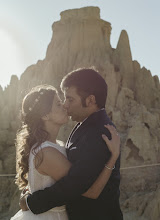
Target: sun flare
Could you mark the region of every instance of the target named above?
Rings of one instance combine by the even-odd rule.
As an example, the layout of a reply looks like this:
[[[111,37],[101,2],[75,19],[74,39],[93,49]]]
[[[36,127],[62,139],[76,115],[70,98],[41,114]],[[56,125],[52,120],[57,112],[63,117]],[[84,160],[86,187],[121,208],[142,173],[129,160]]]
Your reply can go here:
[[[21,52],[18,44],[14,38],[11,34],[7,33],[8,32],[0,28],[0,85],[5,86],[3,85],[9,84],[9,81],[8,81],[11,75],[16,74],[20,72],[22,68],[21,59]]]

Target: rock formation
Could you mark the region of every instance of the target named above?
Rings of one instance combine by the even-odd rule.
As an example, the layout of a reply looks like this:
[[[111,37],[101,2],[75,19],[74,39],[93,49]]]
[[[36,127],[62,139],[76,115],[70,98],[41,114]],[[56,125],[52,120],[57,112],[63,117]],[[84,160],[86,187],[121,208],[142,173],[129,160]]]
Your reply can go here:
[[[121,205],[124,212],[125,219],[135,220],[142,219],[158,220],[160,217],[159,185],[160,179],[160,166],[146,166],[148,165],[160,163],[160,84],[157,76],[152,77],[150,71],[145,68],[141,68],[139,62],[131,60],[132,58],[128,36],[125,30],[122,31],[116,48],[112,48],[110,44],[111,24],[105,21],[100,18],[100,10],[96,7],[87,7],[79,9],[68,10],[61,13],[61,19],[53,24],[53,35],[50,43],[47,49],[45,60],[39,60],[36,64],[29,66],[21,76],[20,81],[16,76],[12,76],[10,84],[4,91],[0,87],[0,173],[15,173],[15,151],[14,142],[16,131],[19,125],[18,113],[21,101],[25,93],[33,86],[44,83],[52,84],[59,89],[59,85],[63,76],[74,69],[81,67],[88,67],[95,66],[105,79],[108,85],[108,97],[106,107],[107,112],[117,127],[121,137],[122,146],[121,153]],[[14,184],[12,179],[1,177],[0,189],[2,189],[0,201],[0,210],[3,217],[9,212],[8,216],[14,213],[19,206],[15,207],[18,192]],[[69,127],[65,126],[61,131],[60,138],[65,142],[73,124],[71,121]],[[133,167],[129,169],[122,168]],[[10,185],[10,191],[7,190]]]

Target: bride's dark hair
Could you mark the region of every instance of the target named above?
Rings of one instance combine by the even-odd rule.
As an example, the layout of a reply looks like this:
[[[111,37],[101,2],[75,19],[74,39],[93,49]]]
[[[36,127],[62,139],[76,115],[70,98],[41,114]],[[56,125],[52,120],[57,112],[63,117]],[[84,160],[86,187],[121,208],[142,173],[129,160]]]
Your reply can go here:
[[[42,117],[47,114],[51,111],[53,100],[56,93],[57,95],[57,91],[53,86],[47,85],[40,85],[31,89],[31,91],[23,98],[21,114],[22,125],[20,129],[17,133],[16,140],[16,150],[17,148],[16,157],[16,161],[17,163],[16,168],[17,172],[16,179],[16,183],[21,191],[28,183],[29,158],[29,154],[32,147],[32,151],[35,155],[36,150],[43,142],[47,140],[49,134],[48,132],[44,130],[44,126],[43,122]],[[42,156],[41,156],[36,164],[36,167],[38,167],[42,161]]]

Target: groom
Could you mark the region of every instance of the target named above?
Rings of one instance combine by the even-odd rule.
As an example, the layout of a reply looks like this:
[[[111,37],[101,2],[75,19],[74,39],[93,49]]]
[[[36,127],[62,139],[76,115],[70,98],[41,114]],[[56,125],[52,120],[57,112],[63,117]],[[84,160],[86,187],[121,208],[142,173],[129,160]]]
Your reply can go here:
[[[70,220],[122,220],[123,218],[119,203],[119,193],[120,175],[119,171],[120,165],[120,158],[118,158],[113,171],[108,182],[100,195],[97,199],[91,199],[81,196],[85,192],[87,191],[94,182],[109,159],[111,155],[101,136],[104,132],[110,140],[111,136],[108,130],[104,128],[104,124],[113,124],[105,112],[105,106],[107,95],[107,85],[105,81],[98,72],[93,69],[78,69],[66,75],[61,82],[61,88],[64,93],[65,99],[64,105],[69,115],[73,121],[79,122],[72,131],[66,144],[67,154],[69,160],[72,164],[67,176],[64,177],[51,186],[43,190],[38,191],[28,196],[27,201],[28,206],[33,213],[36,214],[42,213],[54,207],[66,204],[68,215]]]

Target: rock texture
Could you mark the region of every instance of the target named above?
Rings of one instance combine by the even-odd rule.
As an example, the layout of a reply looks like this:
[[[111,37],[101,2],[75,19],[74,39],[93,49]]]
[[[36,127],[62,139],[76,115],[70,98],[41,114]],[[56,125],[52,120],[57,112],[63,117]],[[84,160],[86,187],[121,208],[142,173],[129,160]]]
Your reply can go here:
[[[160,84],[157,76],[152,77],[150,71],[145,68],[141,68],[137,61],[133,61],[130,48],[129,39],[126,31],[122,30],[116,49],[110,46],[111,24],[105,21],[100,18],[100,10],[96,7],[86,7],[80,9],[68,10],[61,13],[61,19],[53,24],[53,35],[50,43],[47,49],[45,60],[40,60],[35,64],[28,67],[19,80],[16,76],[12,76],[10,84],[4,91],[0,88],[0,173],[15,173],[15,153],[14,142],[16,131],[19,125],[18,114],[21,101],[25,93],[32,87],[39,84],[46,83],[52,84],[59,89],[59,85],[63,76],[74,69],[81,67],[88,67],[95,66],[100,72],[105,79],[108,85],[108,97],[106,107],[108,114],[116,125],[121,137],[122,146],[121,153],[122,157],[121,162],[121,205],[124,212],[125,219],[134,220],[146,219],[151,220],[156,220],[160,219],[160,174],[160,166],[144,166],[148,165],[160,163]],[[0,201],[1,216],[5,217],[11,215],[18,209],[18,205],[15,207],[16,202],[18,203],[18,193],[12,179],[8,179],[1,176],[0,189],[2,189]],[[62,129],[59,138],[65,142],[73,124],[71,121],[70,124]],[[7,191],[10,185],[10,192]],[[129,169],[123,169],[129,167]]]

